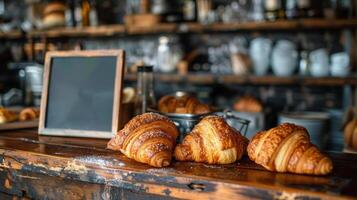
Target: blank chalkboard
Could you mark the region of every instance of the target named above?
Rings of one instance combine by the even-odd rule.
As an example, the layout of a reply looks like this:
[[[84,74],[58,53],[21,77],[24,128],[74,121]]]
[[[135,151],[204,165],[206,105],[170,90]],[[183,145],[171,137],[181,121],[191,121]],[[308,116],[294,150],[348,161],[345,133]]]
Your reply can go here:
[[[118,125],[120,110],[120,101],[123,73],[124,52],[120,50],[110,50],[106,51],[81,51],[59,52],[50,52],[46,54],[44,81],[44,87],[42,95],[40,124],[38,133],[46,135],[67,136],[107,138],[112,137],[118,130]]]

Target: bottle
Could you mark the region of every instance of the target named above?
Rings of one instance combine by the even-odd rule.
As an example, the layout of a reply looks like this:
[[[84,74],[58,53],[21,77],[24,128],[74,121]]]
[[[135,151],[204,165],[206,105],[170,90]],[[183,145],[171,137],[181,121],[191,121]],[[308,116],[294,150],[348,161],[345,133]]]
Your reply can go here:
[[[196,6],[194,1],[192,0],[185,0],[183,3],[183,14],[184,20],[189,22],[194,21],[195,21],[196,15]]]
[[[82,18],[82,26],[89,26],[90,24],[90,20],[89,16],[90,14],[91,8],[90,4],[88,0],[82,0],[82,8],[81,12]]]
[[[308,52],[304,50],[303,51],[302,50],[300,54],[299,69],[299,73],[301,76],[305,76],[309,75],[309,65]]]
[[[250,18],[254,21],[264,21],[264,6],[262,1],[264,0],[252,0],[251,12],[251,16]]]
[[[299,16],[298,0],[286,0],[285,9],[285,15],[287,19],[295,19],[299,18],[300,14]]]
[[[89,25],[92,26],[98,26],[98,15],[96,7],[95,2],[96,1],[92,0],[90,6],[91,4],[90,9],[91,7],[89,14]]]
[[[75,3],[74,13],[75,25],[77,27],[82,27],[82,7],[81,2],[80,0],[76,0]]]
[[[75,6],[74,1],[68,0],[67,1],[67,6],[65,11],[65,15],[66,25],[68,27],[74,27],[75,25]]]
[[[265,9],[265,18],[270,21],[274,21],[280,18],[280,13],[282,8],[281,5],[281,0],[266,0],[264,5]]]
[[[135,101],[135,115],[143,114],[143,113],[147,112],[149,108],[154,109],[156,106],[156,104],[154,92],[154,83],[153,70],[153,66],[139,66],[137,69],[137,88],[136,93],[137,95]]]
[[[170,42],[170,38],[166,36],[161,36],[159,39],[159,43],[158,47],[157,56],[158,71],[165,73],[169,73],[175,71],[176,67],[176,64],[174,60],[174,52],[171,47]]]

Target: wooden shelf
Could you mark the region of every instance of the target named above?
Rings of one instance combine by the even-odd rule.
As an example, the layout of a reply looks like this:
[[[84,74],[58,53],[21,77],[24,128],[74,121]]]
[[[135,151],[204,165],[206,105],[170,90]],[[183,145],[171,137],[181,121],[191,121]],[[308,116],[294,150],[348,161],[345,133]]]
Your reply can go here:
[[[166,33],[175,33],[177,30],[178,25],[174,23],[164,23],[149,27],[126,26],[126,31],[127,35],[149,34]]]
[[[108,25],[104,26],[93,27],[73,28],[58,28],[47,30],[38,30],[29,32],[27,36],[30,37],[40,37],[44,36],[49,38],[68,37],[96,37],[101,36],[99,37],[111,36],[125,33],[125,26],[123,25]]]
[[[8,32],[0,32],[0,39],[18,39],[23,38],[24,34],[21,31],[15,30]]]
[[[43,37],[52,38],[75,37],[107,37],[119,35],[136,35],[155,34],[164,33],[168,34],[173,33],[194,33],[217,32],[251,31],[266,31],[279,30],[283,31],[292,30],[297,30],[312,29],[316,30],[323,29],[331,29],[352,28],[357,29],[357,19],[337,19],[333,20],[319,19],[302,19],[300,20],[280,20],[272,22],[253,22],[231,23],[217,23],[205,25],[198,23],[164,23],[149,27],[143,27],[119,25],[105,25],[94,27],[71,28],[65,27],[46,30],[36,30],[25,33],[16,30],[5,33],[0,33],[0,39],[20,39],[25,37],[30,38],[38,38]]]
[[[216,77],[213,76],[209,74],[191,74],[187,75],[167,74],[155,74],[155,80],[160,82],[173,83],[181,83],[200,84],[214,84],[216,81]],[[136,74],[126,74],[123,78],[127,81],[136,81]]]
[[[280,77],[271,75],[265,76],[256,76],[252,75],[248,76],[226,75],[215,76],[211,74],[190,74],[186,75],[168,74],[156,74],[155,79],[160,82],[171,83],[178,83],[201,84],[231,84],[254,85],[302,85],[325,86],[335,86],[352,85],[357,86],[357,76],[345,77],[324,77],[320,78],[310,77],[301,77],[297,76],[287,77]],[[126,74],[124,78],[127,81],[136,81],[136,74]]]
[[[63,37],[102,37],[118,35],[120,34],[125,35],[142,35],[147,34],[170,33],[185,33],[190,32],[194,33],[211,32],[245,31],[259,31],[280,30],[315,29],[329,29],[352,28],[357,28],[357,19],[340,19],[336,20],[316,19],[303,19],[301,20],[280,20],[273,22],[254,22],[232,23],[217,23],[206,25],[198,23],[164,23],[149,27],[142,27],[118,25],[110,25],[94,27],[74,28],[59,28],[48,30],[40,30],[32,31],[27,34],[28,37],[40,37],[45,36],[50,38]]]

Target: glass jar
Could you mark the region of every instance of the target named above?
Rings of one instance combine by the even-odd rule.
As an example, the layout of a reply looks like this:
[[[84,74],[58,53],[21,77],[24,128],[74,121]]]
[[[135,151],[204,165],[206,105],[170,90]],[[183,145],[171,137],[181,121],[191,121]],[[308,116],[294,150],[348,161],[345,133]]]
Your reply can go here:
[[[135,104],[135,115],[143,114],[143,113],[147,112],[148,108],[152,109],[156,107],[156,104],[154,92],[154,81],[153,70],[153,66],[139,66],[137,69],[137,86]]]
[[[175,71],[177,63],[181,60],[182,56],[182,51],[180,46],[177,40],[177,38],[173,37],[162,36],[159,38],[159,42],[157,54],[157,63],[158,71],[165,73],[170,73]]]

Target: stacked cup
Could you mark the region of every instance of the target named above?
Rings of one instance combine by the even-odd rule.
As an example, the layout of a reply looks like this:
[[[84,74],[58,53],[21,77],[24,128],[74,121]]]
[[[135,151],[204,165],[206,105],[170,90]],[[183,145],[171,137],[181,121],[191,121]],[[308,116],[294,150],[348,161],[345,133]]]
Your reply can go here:
[[[340,52],[332,55],[331,56],[331,63],[330,67],[331,75],[334,76],[338,76],[343,77],[348,75],[350,71],[350,62],[349,55],[345,52]]]

